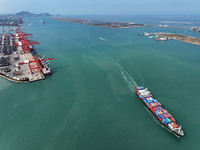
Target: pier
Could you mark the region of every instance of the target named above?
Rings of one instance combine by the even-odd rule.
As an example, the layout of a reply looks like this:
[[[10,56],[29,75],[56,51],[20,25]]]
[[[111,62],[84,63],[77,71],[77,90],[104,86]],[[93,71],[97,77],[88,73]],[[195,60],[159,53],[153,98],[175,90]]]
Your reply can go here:
[[[21,83],[31,82],[39,80],[45,79],[45,75],[47,75],[51,74],[51,72],[50,68],[46,62],[46,61],[55,59],[53,58],[45,58],[47,59],[40,58],[36,55],[32,54],[30,48],[32,49],[32,45],[39,44],[39,42],[27,40],[29,39],[27,38],[33,34],[28,34],[21,31],[19,26],[14,30],[12,30],[17,32],[15,34],[11,33],[11,30],[11,29],[9,29],[9,33],[6,33],[4,27],[3,30],[3,34],[0,35],[0,76],[5,78],[11,81]]]

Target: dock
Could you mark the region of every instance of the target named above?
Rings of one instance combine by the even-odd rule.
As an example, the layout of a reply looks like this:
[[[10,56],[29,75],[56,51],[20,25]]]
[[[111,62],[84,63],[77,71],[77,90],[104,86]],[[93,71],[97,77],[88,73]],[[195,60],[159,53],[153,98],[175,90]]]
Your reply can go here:
[[[37,55],[32,54],[31,49],[33,49],[32,45],[39,44],[39,42],[33,41],[28,40],[28,36],[30,36],[33,34],[27,34],[21,31],[19,26],[15,29],[16,33],[14,34],[9,31],[9,33],[6,33],[4,27],[3,30],[3,34],[0,34],[0,76],[14,82],[23,83],[31,82],[45,79],[45,76],[51,74],[51,72],[50,68],[46,62],[47,61],[55,59],[53,58],[47,58],[45,59],[41,58]]]
[[[23,80],[24,77],[28,77],[30,82],[33,81],[44,79],[45,79],[45,77],[42,72],[38,70],[33,72],[31,75],[29,64],[23,64],[21,67],[23,71],[23,74],[18,77],[22,77]],[[20,62],[18,63],[23,62],[27,60],[31,60],[33,61],[35,60],[31,52],[26,52],[24,53],[21,46],[18,46],[17,49],[17,54],[19,54]],[[36,62],[34,63],[35,67],[39,68],[37,67],[39,67],[37,63]],[[20,41],[17,39],[16,38],[15,43],[17,43]]]

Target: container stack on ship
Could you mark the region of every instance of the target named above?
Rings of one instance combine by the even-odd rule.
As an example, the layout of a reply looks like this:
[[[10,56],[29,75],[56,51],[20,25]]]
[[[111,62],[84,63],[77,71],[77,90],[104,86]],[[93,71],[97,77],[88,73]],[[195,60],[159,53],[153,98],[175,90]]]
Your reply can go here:
[[[184,133],[182,129],[181,130],[181,126],[177,125],[176,121],[175,120],[169,112],[168,114],[168,111],[164,109],[160,103],[154,98],[153,97],[150,93],[147,88],[141,87],[136,87],[136,93],[139,97],[141,100],[150,111],[157,119],[160,122],[171,131],[177,136],[180,137],[180,136],[184,136]]]
[[[34,54],[36,54],[33,48],[33,45],[38,44],[39,44],[39,42],[33,41],[28,40],[28,38],[32,38],[32,34],[29,34],[22,32],[19,25],[17,28],[13,29],[9,29],[7,34],[6,31],[3,26],[3,34],[0,35],[0,76],[1,76],[9,80],[20,83],[30,82],[38,80],[45,79],[45,76],[51,74],[51,70],[49,66],[49,60],[53,60],[55,58],[41,58],[37,55]],[[15,33],[10,33],[14,31]]]

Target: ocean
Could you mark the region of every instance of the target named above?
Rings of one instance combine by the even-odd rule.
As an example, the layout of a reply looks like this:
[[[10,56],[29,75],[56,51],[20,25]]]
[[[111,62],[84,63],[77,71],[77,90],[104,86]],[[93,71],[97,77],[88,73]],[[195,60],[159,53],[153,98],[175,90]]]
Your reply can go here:
[[[24,18],[24,23],[22,26],[25,32],[33,34],[35,41],[39,41],[41,44],[34,47],[38,55],[56,58],[50,63],[53,73],[44,80],[25,84],[19,84],[8,81],[4,78],[0,78],[0,149],[5,150],[147,150],[155,150],[159,149],[166,150],[172,149],[181,150],[197,150],[200,146],[199,140],[200,116],[200,103],[199,99],[200,81],[200,46],[173,40],[158,42],[152,39],[137,35],[146,32],[169,32],[183,34],[200,38],[200,33],[182,29],[144,27],[142,28],[114,29],[64,22],[55,21],[50,18]],[[145,107],[136,95],[134,91],[137,85],[147,87],[163,106],[167,110],[174,116],[178,124],[182,125],[185,135],[184,137],[178,138],[162,127]],[[177,21],[198,22],[198,16],[177,16],[173,17],[169,16],[66,16],[78,18],[154,24],[161,24],[160,21]],[[45,25],[40,23],[41,19],[45,21]]]

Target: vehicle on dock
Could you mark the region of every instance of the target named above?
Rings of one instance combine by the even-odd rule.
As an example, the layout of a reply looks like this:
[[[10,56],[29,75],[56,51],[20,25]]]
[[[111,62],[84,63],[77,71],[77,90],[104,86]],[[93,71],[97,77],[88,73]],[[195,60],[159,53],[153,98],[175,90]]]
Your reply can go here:
[[[179,137],[184,136],[184,133],[182,129],[181,130],[181,126],[177,125],[176,121],[170,113],[168,113],[168,111],[164,109],[158,100],[154,98],[153,97],[148,90],[148,89],[141,86],[142,87],[136,87],[135,91],[137,95],[145,105],[156,118],[160,123],[161,123],[168,129],[177,136]]]

